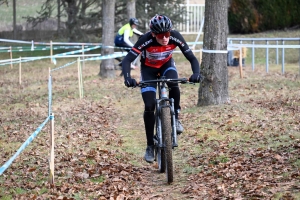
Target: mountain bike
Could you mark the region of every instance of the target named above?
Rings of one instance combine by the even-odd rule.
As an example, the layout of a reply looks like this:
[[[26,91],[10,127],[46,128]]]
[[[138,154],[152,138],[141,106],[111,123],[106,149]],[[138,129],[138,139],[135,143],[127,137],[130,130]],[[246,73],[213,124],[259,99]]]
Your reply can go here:
[[[174,102],[173,98],[168,98],[168,90],[167,83],[173,83],[175,82],[184,84],[185,83],[189,83],[193,84],[195,83],[188,82],[188,78],[172,79],[166,79],[165,77],[161,77],[161,78],[154,80],[141,81],[138,85],[140,87],[146,87],[150,84],[156,83],[157,87],[156,91],[158,95],[157,95],[155,111],[155,125],[156,129],[155,130],[154,141],[155,149],[154,147],[155,153],[155,160],[157,161],[160,173],[166,173],[167,178],[167,182],[169,183],[173,182],[173,165],[172,150],[176,147],[178,147],[176,127],[175,117]]]

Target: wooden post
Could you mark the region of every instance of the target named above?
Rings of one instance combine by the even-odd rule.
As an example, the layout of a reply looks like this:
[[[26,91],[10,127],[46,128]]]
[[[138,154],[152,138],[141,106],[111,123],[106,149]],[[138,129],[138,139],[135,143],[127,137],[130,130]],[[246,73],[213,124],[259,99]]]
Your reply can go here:
[[[80,63],[80,59],[79,56],[77,60],[78,72],[78,80],[79,94],[80,100],[82,97],[81,82],[81,76]]]
[[[49,103],[48,108],[48,115],[50,116],[52,112],[52,80],[51,73],[51,69],[49,66],[49,71],[48,86],[48,91],[49,93],[48,94],[49,98],[48,105]]]
[[[12,47],[10,45],[10,52],[11,66],[11,70],[13,68],[12,59]]]
[[[239,66],[240,74],[240,78],[243,78],[243,73],[242,69],[243,71],[242,66],[242,47],[240,48],[239,57]]]
[[[80,75],[81,89],[81,94],[83,99],[84,94],[83,93],[83,85],[82,72],[82,66],[80,61]]]
[[[19,85],[21,85],[21,81],[22,83],[21,78],[21,57],[18,59],[20,60],[19,65]]]
[[[52,58],[53,54],[53,50],[52,39],[50,42],[50,63],[53,63]]]
[[[54,185],[54,145],[55,147],[54,138],[54,116],[53,112],[50,116],[50,128],[51,126],[50,131],[50,160],[49,164],[50,170],[50,176],[49,181],[51,185]]]
[[[82,68],[86,67],[85,66],[84,57],[84,45],[82,45],[82,56],[83,54],[82,60],[83,60],[82,64]]]

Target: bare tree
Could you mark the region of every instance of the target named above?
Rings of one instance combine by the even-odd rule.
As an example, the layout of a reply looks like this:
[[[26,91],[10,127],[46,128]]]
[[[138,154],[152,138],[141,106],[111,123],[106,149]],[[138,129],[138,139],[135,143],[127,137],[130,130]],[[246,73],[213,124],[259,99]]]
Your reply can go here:
[[[127,5],[126,10],[127,8],[127,14],[129,18],[128,19],[132,17],[134,17],[135,19],[136,15],[136,0],[127,0]]]
[[[16,0],[13,0],[13,35],[14,37],[12,38],[16,39],[17,32],[16,28],[17,30],[16,25]]]
[[[149,26],[148,28],[149,20],[156,14],[163,14],[167,16],[171,19],[172,19],[173,26],[177,29],[176,24],[182,23],[186,23],[185,22],[182,17],[186,15],[186,11],[185,7],[180,5],[187,3],[186,2],[186,0],[158,0],[160,1],[154,0],[139,0],[137,1],[136,2],[136,16],[140,22],[139,30],[142,32],[146,32],[149,31]]]
[[[126,11],[127,9],[127,19],[128,17],[127,23],[129,19],[134,17],[135,19],[136,17],[136,0],[127,0]],[[137,37],[136,35],[133,35],[133,41],[136,42],[138,38]]]
[[[0,0],[0,5],[5,4],[8,6],[8,0]]]
[[[114,49],[112,48],[105,48],[108,46],[114,46],[114,38],[113,36],[115,35],[114,28],[114,19],[115,13],[114,15],[115,5],[115,0],[102,0],[102,43],[103,47],[101,51],[101,53],[104,57],[104,55],[109,55],[114,53]],[[105,78],[111,78],[115,77],[114,63],[114,59],[106,59],[101,62],[100,67],[100,71],[98,75]]]
[[[59,35],[60,33],[60,29],[61,29],[60,25],[61,21],[61,0],[57,0],[57,31]]]
[[[23,16],[23,18],[27,19],[27,23],[31,23],[33,27],[34,27],[50,18],[56,18],[58,23],[57,27],[66,27],[67,35],[70,42],[89,41],[89,35],[101,35],[102,25],[102,18],[101,13],[103,0],[43,0],[43,3],[39,11],[28,16]],[[175,24],[182,21],[182,16],[187,12],[179,5],[185,2],[185,0],[172,0],[174,1],[164,0],[157,1],[149,0],[115,0],[115,32],[123,25],[128,22],[130,17],[135,17],[139,20],[141,25],[137,28],[142,32],[148,31],[148,27],[144,27],[154,15],[158,13],[162,13],[168,15],[172,20],[173,24]],[[0,0],[0,4],[8,4],[9,0]],[[168,8],[172,7],[172,9]],[[57,10],[57,12],[53,11]]]
[[[37,10],[38,16],[27,16],[23,18],[26,18],[28,23],[32,23],[34,27],[52,17],[56,17],[58,21],[58,30],[60,30],[61,24],[61,17],[67,17],[67,21],[65,22],[66,28],[68,32],[69,41],[73,42],[81,40],[88,41],[87,33],[87,29],[92,27],[94,28],[96,24],[100,24],[99,14],[101,10],[101,6],[97,6],[100,1],[98,0],[45,0],[41,7],[40,11]],[[53,11],[57,5],[57,16],[53,16]],[[90,9],[90,8],[94,6],[94,9]]]
[[[204,77],[204,79],[200,85],[199,89],[198,98],[198,106],[215,105],[229,102],[228,87],[228,80],[227,57],[227,53],[223,53],[227,51],[227,39],[228,33],[227,12],[228,0],[210,0],[206,1],[205,8],[205,15],[203,47],[204,50],[215,50],[215,52],[203,52],[203,60],[201,64],[201,72]]]
[[[62,2],[65,9],[66,10],[68,19],[66,24],[67,24],[69,35],[69,40],[72,41],[77,41],[79,35],[83,36],[82,35],[80,29],[81,24],[79,22],[78,18],[76,17],[79,12],[79,6],[80,5],[76,4],[76,0],[63,0]],[[74,33],[78,32],[77,33],[77,34]]]

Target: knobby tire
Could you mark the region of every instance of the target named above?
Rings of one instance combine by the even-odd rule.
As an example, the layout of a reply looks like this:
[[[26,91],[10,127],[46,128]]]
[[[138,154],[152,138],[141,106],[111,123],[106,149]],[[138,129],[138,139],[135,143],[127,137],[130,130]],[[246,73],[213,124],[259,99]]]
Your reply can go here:
[[[163,148],[161,148],[157,146],[156,145],[157,159],[159,170],[160,173],[165,173],[166,169],[166,164],[165,149]],[[156,122],[156,128],[157,132],[159,131],[158,128],[157,123],[159,122]],[[164,144],[164,140],[163,139],[165,138],[162,138]]]
[[[168,107],[163,107],[161,110],[161,118],[162,134],[162,138],[164,142],[163,142],[165,146],[164,151],[166,165],[166,169],[167,181],[169,183],[173,182],[173,168],[172,149],[172,134],[171,115],[170,108]]]

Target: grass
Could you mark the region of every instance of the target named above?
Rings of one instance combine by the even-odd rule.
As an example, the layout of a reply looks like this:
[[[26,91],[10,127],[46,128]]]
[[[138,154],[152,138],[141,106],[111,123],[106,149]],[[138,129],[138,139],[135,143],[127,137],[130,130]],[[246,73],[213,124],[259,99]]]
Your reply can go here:
[[[266,108],[253,108],[242,105],[236,104],[234,108],[229,105],[207,107],[199,109],[196,106],[186,105],[187,108],[182,111],[183,116],[188,115],[200,116],[199,120],[200,126],[195,123],[189,123],[190,120],[185,121],[187,132],[186,136],[196,134],[195,139],[207,141],[210,145],[203,148],[203,146],[194,146],[188,156],[194,155],[209,154],[214,151],[214,146],[220,144],[216,141],[224,141],[228,136],[236,139],[229,143],[228,147],[235,147],[240,144],[243,149],[247,150],[249,146],[241,144],[251,142],[251,134],[247,133],[245,134],[243,130],[260,130],[256,124],[244,124],[241,119],[247,120],[247,115],[260,121],[264,121],[264,115]],[[123,125],[118,127],[118,131],[123,139],[122,149],[126,152],[133,155],[131,163],[137,166],[141,166],[141,160],[138,158],[142,157],[144,149],[144,137],[141,117],[140,119],[142,109],[140,102],[141,100],[135,90],[127,90],[125,98],[122,99],[122,90],[116,93],[112,93],[112,88],[109,81],[104,80],[98,81],[93,86],[93,81],[98,80],[97,76],[91,74],[97,74],[98,66],[87,65],[89,76],[85,79],[85,95],[89,98],[94,100],[99,99],[115,99],[114,106],[126,114],[123,119]],[[75,120],[77,120],[75,116],[71,117],[60,115],[65,112],[61,108],[67,101],[63,99],[69,99],[74,102],[78,100],[77,85],[71,82],[76,82],[76,78],[65,78],[67,73],[61,73],[57,76],[52,76],[55,78],[54,87],[55,94],[54,101],[55,113],[62,116],[57,118],[57,126],[61,126],[65,123],[70,124]],[[291,90],[297,88],[297,84],[293,84],[285,80],[280,80],[281,86],[269,76],[270,80],[263,86],[264,93],[250,94],[250,98],[253,98],[265,100],[272,97],[261,96],[264,94],[270,94],[270,91],[280,91],[278,95],[286,95],[281,88],[283,86]],[[249,92],[254,92],[246,88],[249,77],[242,82],[236,75],[235,82],[231,82],[231,87],[235,92],[231,96],[234,101],[244,101],[249,97]],[[257,141],[257,146],[265,149],[270,148],[276,148],[284,143],[289,143],[289,137],[281,134],[276,140],[270,139],[269,140]],[[35,92],[34,98],[26,94],[28,102],[39,102],[42,104],[42,100],[34,99],[44,95],[41,90],[37,91],[31,88],[30,84],[42,84],[36,81],[31,83],[25,88],[21,89],[23,93],[30,93]],[[231,159],[225,154],[208,161],[210,164],[227,163]],[[183,172],[189,174],[197,174],[201,169],[184,164],[183,168]],[[197,88],[187,87],[183,87],[184,92],[183,102],[187,101],[192,93]],[[292,132],[294,130],[286,125],[282,126],[286,132],[290,132],[297,138],[296,132]],[[184,142],[181,139],[183,147],[192,146],[191,141]],[[260,80],[256,77],[257,80],[250,78],[253,85],[257,84],[260,85]],[[91,182],[102,182],[102,178],[92,178]],[[20,96],[15,99],[17,105],[21,103],[22,98]],[[80,193],[75,193],[74,198],[82,199]],[[73,74],[74,66],[67,70],[69,74]],[[89,144],[90,148],[98,145],[95,141]],[[284,121],[289,122],[289,116],[282,116]],[[221,112],[210,114],[213,109],[217,109]],[[138,108],[132,112],[132,105],[138,105]],[[13,70],[6,70],[6,73],[16,74]],[[24,104],[23,106],[18,106],[17,110],[27,108]],[[64,138],[57,138],[57,142],[64,142]],[[236,115],[229,118],[227,111]],[[8,92],[13,95],[14,88],[12,87]],[[288,177],[290,173],[286,172],[282,177]],[[28,72],[35,69],[29,65],[25,67],[31,68]],[[77,126],[67,128],[69,132]],[[237,70],[233,69],[229,71],[236,74]],[[252,76],[252,72],[247,71],[247,75]],[[105,83],[109,87],[103,87],[101,83]],[[101,95],[94,91],[99,91],[99,85],[100,86]],[[177,159],[180,162],[188,161],[184,158],[183,160]],[[93,161],[88,161],[89,165],[93,165]],[[70,153],[78,151],[74,148]],[[31,103],[33,109],[38,109]],[[264,73],[263,68],[258,72]],[[8,101],[3,98],[3,103]],[[46,74],[46,66],[43,72]],[[10,113],[2,113],[7,116]],[[12,193],[16,193],[21,194],[21,191]],[[294,102],[289,102],[290,106]],[[271,124],[272,128],[276,126]],[[46,189],[43,193],[47,193]],[[221,127],[221,130],[216,127]],[[131,120],[138,120],[138,122]],[[7,149],[9,147],[2,147]],[[67,107],[71,106],[70,103]]]
[[[30,6],[25,6],[28,5],[28,1],[26,0],[20,0],[16,1],[17,6],[16,7],[16,13],[17,11],[16,20],[17,24],[22,24],[26,22],[27,21],[21,17],[32,16],[33,13],[37,13],[38,9],[41,7],[43,2],[41,1],[30,2]],[[4,23],[1,23],[0,30],[7,29],[7,30],[12,30],[13,14],[13,3],[12,1],[8,1],[8,8],[4,3],[1,7],[0,5],[0,11],[1,21]],[[10,25],[9,23],[10,21]]]
[[[96,183],[100,183],[104,181],[104,177],[103,176],[99,176],[99,177],[92,178],[91,181],[92,182]]]
[[[226,198],[248,186],[239,180],[243,177],[249,178],[248,182],[270,192],[275,191],[274,199],[286,198],[289,194],[296,199],[300,196],[299,189],[291,182],[300,183],[295,172],[299,171],[300,163],[295,146],[300,139],[299,132],[299,85],[299,63],[287,63],[285,74],[281,75],[281,65],[271,64],[268,74],[263,64],[255,66],[254,72],[248,65],[244,68],[244,78],[240,78],[238,68],[228,67],[231,104],[197,107],[197,93],[198,85],[182,85],[181,118],[186,132],[179,137],[179,148],[174,151],[174,159],[176,175],[174,184],[169,186],[164,185],[165,175],[156,173],[155,165],[146,164],[142,159],[145,148],[145,136],[142,117],[143,109],[142,100],[138,89],[129,89],[124,87],[122,78],[117,75],[115,79],[103,79],[97,76],[99,69],[99,61],[87,62],[83,70],[84,90],[84,99],[78,99],[77,64],[53,72],[53,111],[55,115],[56,139],[56,186],[65,192],[70,187],[73,191],[73,196],[68,196],[67,192],[59,194],[77,199],[99,198],[92,189],[100,185],[109,188],[106,184],[112,176],[125,177],[127,168],[124,168],[122,174],[118,174],[122,166],[132,165],[131,175],[137,170],[143,171],[130,184],[135,189],[134,182],[151,191],[161,191],[151,195],[161,195],[165,198],[184,199],[190,196],[203,197],[205,190],[217,195],[222,192],[216,186],[221,179],[225,184],[225,191],[233,190],[232,194],[222,193]],[[0,127],[1,165],[14,154],[17,149],[48,115],[48,95],[47,88],[48,70],[55,68],[48,59],[22,64],[22,85],[18,84],[19,76],[18,64],[11,69],[8,65],[0,68]],[[29,198],[35,188],[37,196],[53,195],[52,190],[47,183],[49,144],[49,130],[47,126],[0,178],[0,199],[11,199],[23,196]],[[190,66],[183,57],[175,55],[179,72],[182,77],[188,77],[191,72]],[[264,172],[278,178],[272,179],[276,184],[288,183],[294,187],[283,186],[278,192],[276,187],[265,186],[271,178],[256,171]],[[228,173],[236,176],[240,189],[226,187],[234,184],[230,180]],[[248,170],[257,177],[262,176],[266,183],[258,182],[247,175]],[[61,66],[73,60],[71,59],[60,59],[57,66]],[[192,192],[185,194],[180,191],[198,185]],[[97,174],[86,179],[81,178],[81,173]],[[115,169],[109,176],[104,173],[107,169]],[[133,76],[138,79],[139,71],[134,69]],[[106,166],[107,162],[110,167],[99,170],[101,165]],[[205,182],[209,189],[198,183]],[[108,112],[103,112],[101,106],[107,108]],[[246,192],[244,198],[252,199]],[[266,165],[274,167],[270,172]],[[120,165],[111,162],[116,159]],[[116,154],[108,154],[109,150]],[[147,180],[146,183],[137,180]],[[210,184],[210,179],[216,185]],[[203,194],[196,194],[200,190]],[[3,58],[7,56],[0,54]]]

